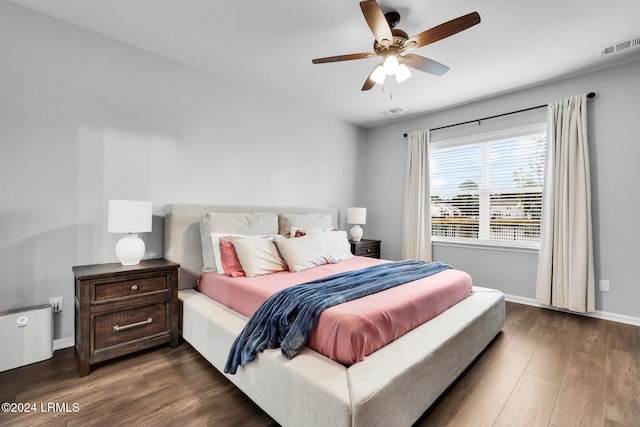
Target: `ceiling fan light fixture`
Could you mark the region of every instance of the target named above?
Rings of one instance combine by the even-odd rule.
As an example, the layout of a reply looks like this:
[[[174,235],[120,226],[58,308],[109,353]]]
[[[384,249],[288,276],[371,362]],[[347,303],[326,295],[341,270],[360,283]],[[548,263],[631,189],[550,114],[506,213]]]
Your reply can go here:
[[[391,54],[391,55],[386,56],[386,57],[383,63],[383,67],[385,74],[390,76],[395,74],[398,70],[400,64],[398,59],[396,55]]]
[[[395,75],[397,83],[401,83],[410,78],[412,74],[411,73],[410,69],[404,64],[400,64],[397,71]]]
[[[375,57],[382,58],[383,62],[369,75],[362,86],[361,91],[367,91],[371,89],[377,84],[383,85],[387,75],[395,75],[398,83],[406,80],[413,75],[408,67],[430,74],[441,76],[449,70],[447,66],[426,57],[411,53],[405,51],[423,47],[454,35],[482,22],[480,16],[476,11],[448,21],[417,34],[410,38],[405,31],[397,28],[400,18],[399,12],[395,11],[383,12],[377,0],[364,0],[359,3],[366,22],[374,37],[373,52],[356,53],[312,59],[312,64],[318,64],[356,60]]]
[[[384,82],[386,78],[386,74],[384,70],[382,65],[377,65],[373,71],[370,77],[375,83],[382,85]]]

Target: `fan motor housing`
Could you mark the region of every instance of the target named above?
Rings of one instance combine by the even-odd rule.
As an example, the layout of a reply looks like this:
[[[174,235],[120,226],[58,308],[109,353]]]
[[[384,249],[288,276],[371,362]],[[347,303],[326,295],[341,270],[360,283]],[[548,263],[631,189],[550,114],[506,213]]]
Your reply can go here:
[[[399,51],[403,49],[405,43],[409,37],[408,37],[407,33],[402,30],[398,29],[392,29],[393,39],[392,43],[388,46],[383,45],[376,40],[374,40],[373,47],[374,51],[378,54],[383,54],[388,51],[391,50]]]

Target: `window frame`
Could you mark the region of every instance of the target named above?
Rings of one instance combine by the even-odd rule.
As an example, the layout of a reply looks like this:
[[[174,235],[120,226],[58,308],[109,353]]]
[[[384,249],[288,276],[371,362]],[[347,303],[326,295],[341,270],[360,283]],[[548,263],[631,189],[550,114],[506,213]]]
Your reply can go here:
[[[454,138],[449,138],[438,141],[430,142],[429,151],[459,147],[466,145],[482,144],[502,141],[508,139],[526,136],[534,137],[540,135],[544,135],[546,148],[547,128],[546,121],[529,125],[514,127],[493,131]],[[467,238],[436,236],[432,235],[431,213],[431,196],[434,195],[431,189],[431,171],[429,181],[430,190],[428,204],[428,225],[432,243],[437,245],[481,247],[486,249],[534,252],[539,251],[539,242],[520,242],[474,238]],[[485,217],[483,221],[490,221],[489,212],[481,212],[479,214],[479,230],[481,217]],[[490,199],[491,189],[483,188],[477,193],[487,192]],[[542,193],[542,187],[537,187]],[[487,172],[482,170],[483,175]]]

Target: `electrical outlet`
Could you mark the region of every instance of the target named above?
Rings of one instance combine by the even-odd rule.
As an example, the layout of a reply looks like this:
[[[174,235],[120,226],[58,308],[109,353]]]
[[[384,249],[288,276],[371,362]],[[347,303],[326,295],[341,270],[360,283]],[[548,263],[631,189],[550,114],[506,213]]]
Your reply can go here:
[[[600,279],[599,284],[599,290],[603,292],[609,292],[610,290],[610,281],[606,279]]]
[[[63,307],[63,297],[61,296],[59,297],[54,297],[49,299],[50,304],[53,308],[53,313],[57,313],[62,311]]]

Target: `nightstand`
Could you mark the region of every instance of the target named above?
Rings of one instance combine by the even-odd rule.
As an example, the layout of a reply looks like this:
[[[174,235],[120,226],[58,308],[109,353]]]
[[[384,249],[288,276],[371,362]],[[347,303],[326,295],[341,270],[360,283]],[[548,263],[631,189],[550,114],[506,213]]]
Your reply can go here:
[[[91,365],[96,363],[169,342],[172,348],[178,346],[178,272],[179,264],[163,259],[150,259],[133,266],[123,266],[119,263],[78,266],[72,267],[75,278],[75,333],[76,351],[79,361],[79,377],[89,375]]]
[[[380,258],[380,247],[381,241],[379,240],[361,239],[360,241],[356,242],[349,240],[351,247],[351,251],[354,255],[358,256],[362,256],[376,258]]]

